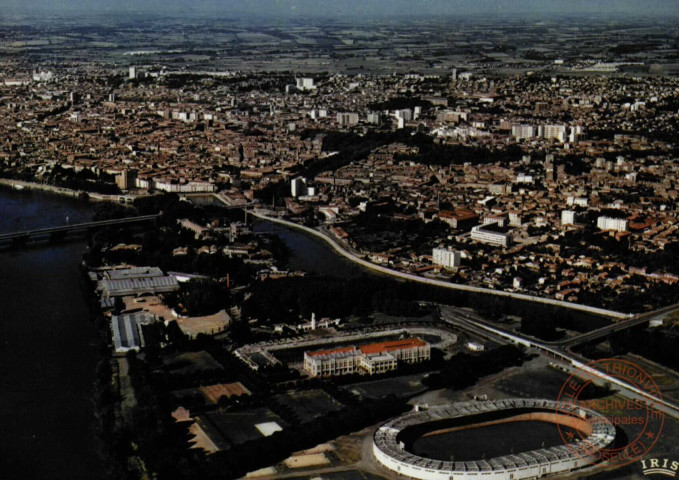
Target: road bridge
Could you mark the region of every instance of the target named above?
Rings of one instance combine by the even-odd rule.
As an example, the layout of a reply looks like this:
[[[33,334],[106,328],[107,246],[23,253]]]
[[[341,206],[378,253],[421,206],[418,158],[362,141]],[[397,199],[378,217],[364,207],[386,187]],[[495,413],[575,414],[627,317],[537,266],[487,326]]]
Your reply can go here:
[[[108,220],[65,225],[10,233],[0,234],[0,245],[19,242],[21,243],[33,239],[42,239],[51,237],[57,235],[87,231],[111,226],[141,224],[140,223],[154,222],[160,217],[160,213],[155,215],[148,215]]]
[[[569,348],[578,347],[593,341],[602,339],[611,334],[619,332],[645,324],[655,317],[660,317],[672,312],[679,310],[679,305],[678,303],[652,311],[638,314],[628,319],[619,321],[607,326],[588,332],[577,335],[570,338],[555,342],[545,342],[545,344]]]

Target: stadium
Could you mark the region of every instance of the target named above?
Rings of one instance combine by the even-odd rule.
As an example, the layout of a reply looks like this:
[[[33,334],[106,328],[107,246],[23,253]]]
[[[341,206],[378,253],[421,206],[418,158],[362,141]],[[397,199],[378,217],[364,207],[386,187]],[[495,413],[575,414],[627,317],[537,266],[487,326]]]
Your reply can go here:
[[[489,480],[510,480],[533,479],[580,469],[592,465],[597,457],[596,453],[612,445],[615,439],[615,428],[605,416],[588,409],[561,402],[539,399],[505,399],[492,401],[455,403],[416,411],[391,420],[381,425],[373,436],[373,452],[378,462],[388,469],[401,475],[422,480],[480,479]],[[499,454],[497,450],[488,458],[480,454],[477,459],[465,458],[444,458],[450,451],[440,450],[436,442],[442,443],[446,435],[462,431],[463,444],[473,443],[471,432],[488,427],[508,426],[523,428],[520,434],[523,440],[536,437],[534,426],[544,425],[555,430],[559,424],[559,432],[574,432],[572,443],[565,443],[558,434],[558,442],[552,438],[553,446],[545,447],[544,443],[533,448],[514,453],[512,448]],[[488,437],[483,446],[485,453],[502,439],[499,435]],[[432,449],[437,453],[425,456],[417,451]],[[525,431],[531,431],[531,435],[525,435]],[[417,448],[423,441],[425,446]]]

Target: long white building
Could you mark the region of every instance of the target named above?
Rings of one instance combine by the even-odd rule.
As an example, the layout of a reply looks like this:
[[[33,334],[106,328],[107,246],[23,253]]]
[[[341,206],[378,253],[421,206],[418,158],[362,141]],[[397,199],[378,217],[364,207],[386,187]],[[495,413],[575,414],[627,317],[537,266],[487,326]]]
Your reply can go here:
[[[217,190],[217,186],[209,182],[204,182],[192,181],[185,183],[175,183],[168,181],[155,181],[155,189],[167,192],[182,193],[191,193],[214,192]]]
[[[471,238],[476,241],[490,245],[499,246],[506,248],[510,245],[512,239],[511,234],[497,231],[491,227],[498,225],[496,224],[485,224],[483,225],[478,225],[472,228],[471,233]]]
[[[597,227],[602,230],[609,230],[621,232],[626,232],[628,228],[628,221],[625,219],[609,217],[604,216],[600,216],[597,220]]]

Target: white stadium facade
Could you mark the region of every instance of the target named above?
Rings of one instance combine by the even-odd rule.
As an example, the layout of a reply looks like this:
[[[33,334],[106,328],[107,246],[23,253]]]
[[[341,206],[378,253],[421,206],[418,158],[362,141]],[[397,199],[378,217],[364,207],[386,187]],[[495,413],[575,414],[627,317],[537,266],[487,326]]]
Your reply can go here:
[[[424,480],[460,480],[464,479],[493,480],[512,480],[535,479],[550,475],[561,474],[591,466],[597,457],[596,453],[612,445],[615,439],[615,428],[606,417],[592,410],[568,403],[537,399],[505,399],[501,400],[464,402],[433,407],[425,410],[416,411],[388,421],[379,427],[373,436],[373,452],[378,462],[388,469],[402,476]],[[403,433],[409,429],[415,430],[437,422],[489,414],[497,415],[506,411],[507,417],[503,422],[537,420],[566,425],[579,431],[584,437],[573,443],[486,459],[471,461],[444,461],[418,456],[407,451],[404,446]],[[582,455],[583,450],[589,454]]]

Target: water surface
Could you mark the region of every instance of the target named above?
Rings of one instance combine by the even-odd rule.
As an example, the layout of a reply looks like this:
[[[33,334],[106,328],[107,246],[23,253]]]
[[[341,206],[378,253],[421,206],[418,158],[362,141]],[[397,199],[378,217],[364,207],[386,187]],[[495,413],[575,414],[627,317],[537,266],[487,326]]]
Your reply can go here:
[[[266,232],[276,234],[290,251],[288,267],[293,270],[303,270],[309,272],[341,278],[353,278],[371,274],[368,270],[355,264],[336,253],[326,242],[311,235],[286,226],[263,220],[255,219],[253,228],[255,232]]]
[[[19,250],[0,251],[0,478],[89,480],[102,477],[102,468],[96,452],[92,390],[95,367],[98,359],[95,329],[88,320],[88,314],[80,288],[78,266],[86,245],[81,241],[55,245],[46,244]],[[93,208],[87,203],[43,193],[0,188],[0,233],[61,225],[91,220]]]

